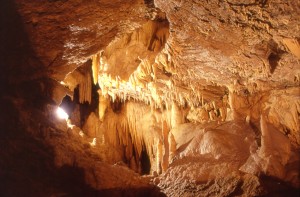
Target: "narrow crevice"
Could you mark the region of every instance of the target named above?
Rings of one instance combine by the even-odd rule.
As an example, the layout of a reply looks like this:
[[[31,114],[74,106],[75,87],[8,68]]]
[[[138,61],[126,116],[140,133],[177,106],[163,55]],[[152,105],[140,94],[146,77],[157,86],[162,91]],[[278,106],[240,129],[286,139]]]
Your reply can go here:
[[[149,174],[150,174],[151,165],[148,153],[147,152],[145,145],[144,144],[141,154],[141,159],[140,157],[141,165],[141,173],[142,175]]]

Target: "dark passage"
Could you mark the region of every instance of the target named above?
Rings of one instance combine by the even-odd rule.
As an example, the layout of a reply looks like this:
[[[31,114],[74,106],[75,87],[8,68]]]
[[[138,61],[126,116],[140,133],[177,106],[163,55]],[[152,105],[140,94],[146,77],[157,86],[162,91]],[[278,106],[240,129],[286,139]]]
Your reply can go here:
[[[146,174],[150,174],[150,170],[151,166],[149,156],[147,152],[146,147],[144,146],[142,151],[141,154],[141,164],[142,172],[141,170],[142,175]]]

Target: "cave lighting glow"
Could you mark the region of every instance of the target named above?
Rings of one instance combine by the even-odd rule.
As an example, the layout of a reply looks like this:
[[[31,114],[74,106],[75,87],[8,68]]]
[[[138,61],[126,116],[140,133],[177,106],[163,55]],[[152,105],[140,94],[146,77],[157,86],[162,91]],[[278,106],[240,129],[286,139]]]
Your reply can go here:
[[[64,111],[65,110],[60,107],[58,107],[56,111],[56,114],[59,119],[63,119],[67,120],[69,118],[68,114]]]
[[[73,128],[76,126],[72,124],[70,119],[68,119],[66,120],[67,124],[68,128],[74,129]]]
[[[93,138],[93,141],[91,142],[90,143],[91,146],[96,146],[96,138]]]

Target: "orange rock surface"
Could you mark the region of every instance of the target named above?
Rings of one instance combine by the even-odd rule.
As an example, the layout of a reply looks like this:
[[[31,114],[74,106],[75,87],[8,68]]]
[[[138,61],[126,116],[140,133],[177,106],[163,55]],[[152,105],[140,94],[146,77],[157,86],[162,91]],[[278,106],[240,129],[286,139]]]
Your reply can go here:
[[[1,25],[0,120],[1,125],[0,138],[0,194],[6,196],[298,196],[300,185],[299,174],[300,156],[300,72],[299,1],[269,0],[230,0],[192,1],[170,0],[103,0],[83,1],[53,0],[43,1],[3,0],[1,7]],[[58,105],[67,112],[68,118],[60,119],[55,115]]]

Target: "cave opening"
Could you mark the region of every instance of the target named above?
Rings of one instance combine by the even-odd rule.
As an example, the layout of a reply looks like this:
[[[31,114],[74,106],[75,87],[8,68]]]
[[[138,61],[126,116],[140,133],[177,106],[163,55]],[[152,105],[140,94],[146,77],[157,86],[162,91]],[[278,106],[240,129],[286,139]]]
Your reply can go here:
[[[141,158],[140,156],[141,166],[141,173],[142,175],[149,174],[150,174],[151,165],[149,156],[146,149],[145,145],[144,145],[141,152]]]
[[[73,111],[75,106],[73,100],[72,102],[72,98],[68,95],[66,95],[63,99],[60,105],[59,104],[60,109],[62,109],[70,118],[70,114],[71,115]]]

